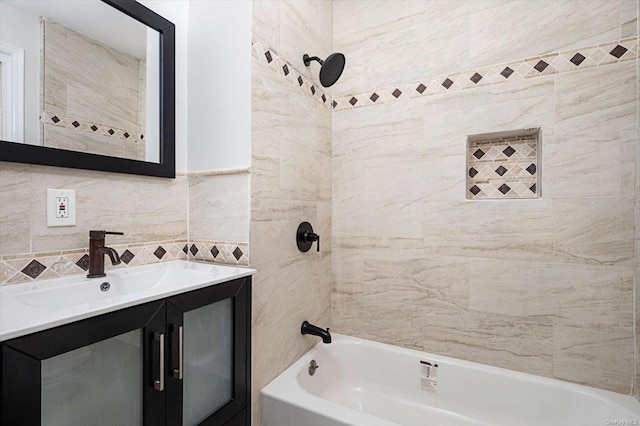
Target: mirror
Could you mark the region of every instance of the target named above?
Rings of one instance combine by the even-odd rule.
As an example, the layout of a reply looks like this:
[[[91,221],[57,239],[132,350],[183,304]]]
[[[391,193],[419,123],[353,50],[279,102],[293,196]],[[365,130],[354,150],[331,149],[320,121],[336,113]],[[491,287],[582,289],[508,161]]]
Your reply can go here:
[[[175,177],[174,126],[174,25],[134,0],[0,0],[0,160],[168,177]]]

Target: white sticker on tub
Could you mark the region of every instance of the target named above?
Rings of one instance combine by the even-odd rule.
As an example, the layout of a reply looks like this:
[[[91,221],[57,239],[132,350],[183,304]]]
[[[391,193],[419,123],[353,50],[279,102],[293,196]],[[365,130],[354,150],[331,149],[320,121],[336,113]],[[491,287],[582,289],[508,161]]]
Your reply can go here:
[[[425,391],[436,394],[438,393],[438,365],[427,361],[420,361],[420,386],[423,391]]]

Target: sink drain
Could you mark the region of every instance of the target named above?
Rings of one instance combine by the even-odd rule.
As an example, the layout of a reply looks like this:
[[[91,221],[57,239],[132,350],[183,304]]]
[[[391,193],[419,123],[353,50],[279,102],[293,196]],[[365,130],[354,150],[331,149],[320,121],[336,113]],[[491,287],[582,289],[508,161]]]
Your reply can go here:
[[[110,283],[108,282],[103,282],[100,286],[100,290],[104,292],[108,291],[110,288]]]

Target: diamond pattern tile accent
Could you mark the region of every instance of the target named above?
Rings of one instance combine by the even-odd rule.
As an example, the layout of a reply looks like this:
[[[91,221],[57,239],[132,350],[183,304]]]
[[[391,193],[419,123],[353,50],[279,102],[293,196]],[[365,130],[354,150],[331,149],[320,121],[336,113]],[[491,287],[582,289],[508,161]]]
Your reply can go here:
[[[476,72],[470,79],[474,84],[476,84],[483,78],[480,74]]]
[[[349,102],[352,106],[356,106],[354,105],[359,101],[354,97],[352,97]]]
[[[538,72],[542,72],[547,68],[549,64],[546,62],[542,60],[540,60],[534,67]]]
[[[370,96],[370,100],[375,103],[379,97],[379,94],[378,96],[375,92]]]
[[[22,269],[22,273],[34,279],[35,279],[46,270],[46,267],[36,260],[34,259]]]
[[[451,79],[447,78],[446,78],[442,84],[446,89],[448,89],[453,85],[453,81]]]
[[[154,252],[153,254],[159,259],[162,259],[166,253],[166,251],[162,246],[158,246],[158,247]]]
[[[304,82],[301,76],[299,76],[297,80],[299,84],[299,86],[302,86]]]
[[[470,189],[470,191],[474,196],[481,192],[480,188],[475,185],[473,185]]]
[[[196,245],[194,244],[192,244],[189,250],[191,253],[191,254],[195,256],[198,252],[199,251]]]
[[[184,253],[185,254],[189,253],[188,252],[188,246],[186,243],[183,248],[182,249],[182,250]]]
[[[333,106],[331,107],[335,109],[336,105],[337,107],[337,103],[334,99],[331,104]]]
[[[316,90],[314,86],[312,85],[310,88],[311,93],[314,95],[315,95]]]
[[[234,251],[233,250],[233,255],[238,261],[242,256],[243,254],[239,247],[236,247]]]
[[[528,189],[535,194],[536,192],[536,184],[534,184]]]
[[[77,121],[73,121],[72,124],[75,128],[79,127],[80,125],[81,124]]]
[[[473,154],[473,156],[477,158],[477,159],[481,159],[485,154],[485,152],[480,149],[477,149]]]
[[[420,84],[416,89],[417,92],[421,94],[426,90],[426,86],[424,84]]]
[[[498,188],[501,193],[506,194],[512,189],[506,184],[503,184]]]
[[[516,151],[510,146],[509,146],[503,150],[503,152],[507,157],[511,157]]]
[[[220,254],[220,252],[217,247],[217,246],[214,245],[210,251],[214,259]]]
[[[509,67],[505,67],[500,74],[506,79],[510,77],[514,72],[514,70]]]
[[[55,123],[57,124],[60,120],[61,121],[58,117],[54,115],[55,116],[51,117],[51,120]]]
[[[267,63],[271,63],[273,60],[272,56],[270,51],[266,51],[265,54],[264,54],[267,61]]]
[[[403,93],[398,89],[396,88],[392,93],[392,94],[396,99],[400,97],[399,96]]]
[[[76,263],[76,265],[85,271],[88,271],[89,267],[89,256],[86,254],[80,257],[80,258]]]
[[[478,193],[467,193],[467,199],[527,199],[536,198],[540,195],[535,191],[530,191],[531,186],[536,185],[538,177],[535,173],[537,164],[537,152],[538,130],[521,130],[469,136],[467,144],[467,158],[468,166],[466,175],[467,188],[478,187]]]
[[[126,138],[129,138],[130,137],[129,133],[126,132],[122,135]]]
[[[579,66],[586,58],[586,57],[579,53],[576,53],[570,60],[574,65]]]
[[[619,59],[628,51],[628,49],[621,45],[617,45],[611,52],[610,50],[610,55],[611,55]]]
[[[321,98],[324,104],[325,103],[326,103],[327,98],[326,97],[323,93],[321,97]]]
[[[288,67],[285,63],[285,65],[283,65],[282,69],[285,76],[287,76],[290,72]]]
[[[90,128],[93,132],[94,130],[94,132],[98,130],[98,127],[96,125],[92,125]]]
[[[112,135],[116,132],[112,129],[109,129],[108,132],[111,136]]]
[[[135,256],[132,252],[127,249],[121,254],[121,256],[120,257],[123,262],[128,265],[133,259]]]

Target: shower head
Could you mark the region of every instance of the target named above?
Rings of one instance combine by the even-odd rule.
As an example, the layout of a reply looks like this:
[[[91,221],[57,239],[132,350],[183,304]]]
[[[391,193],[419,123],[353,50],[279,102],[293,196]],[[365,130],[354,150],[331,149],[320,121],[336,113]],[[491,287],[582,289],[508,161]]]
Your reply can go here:
[[[316,61],[320,63],[321,67],[319,75],[321,83],[323,87],[330,87],[340,78],[345,66],[345,56],[341,53],[336,52],[329,55],[324,61],[317,57],[311,57],[307,54],[303,55],[303,59],[305,66],[310,66],[311,61]]]

